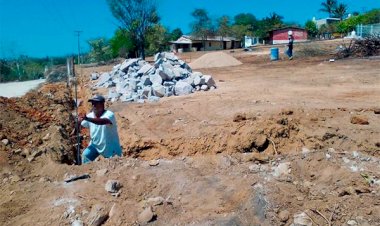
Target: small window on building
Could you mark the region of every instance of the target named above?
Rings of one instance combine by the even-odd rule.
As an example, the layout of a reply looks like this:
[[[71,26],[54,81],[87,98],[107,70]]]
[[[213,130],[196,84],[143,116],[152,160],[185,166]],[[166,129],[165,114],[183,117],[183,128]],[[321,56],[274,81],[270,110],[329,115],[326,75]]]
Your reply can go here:
[[[211,42],[209,42],[209,47],[211,47]]]

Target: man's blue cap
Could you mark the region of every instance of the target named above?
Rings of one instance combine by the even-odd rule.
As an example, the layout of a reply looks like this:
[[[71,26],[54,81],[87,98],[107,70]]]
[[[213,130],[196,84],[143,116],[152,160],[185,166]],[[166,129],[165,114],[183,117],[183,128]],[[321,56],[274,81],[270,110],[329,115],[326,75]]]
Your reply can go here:
[[[90,99],[89,98],[88,102],[105,102],[105,98],[103,96],[99,95],[95,95]]]

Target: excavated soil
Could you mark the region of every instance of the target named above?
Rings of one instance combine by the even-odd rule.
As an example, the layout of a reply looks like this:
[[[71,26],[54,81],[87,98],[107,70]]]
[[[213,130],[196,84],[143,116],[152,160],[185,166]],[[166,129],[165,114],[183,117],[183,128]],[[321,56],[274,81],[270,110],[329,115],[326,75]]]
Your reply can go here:
[[[294,215],[302,213],[312,225],[380,225],[380,123],[379,94],[380,82],[378,70],[379,60],[355,59],[328,62],[330,56],[299,58],[289,61],[270,62],[260,51],[246,52],[237,49],[232,55],[244,64],[238,66],[202,69],[201,73],[213,75],[218,87],[215,91],[199,92],[187,96],[163,98],[157,103],[142,104],[108,103],[108,107],[116,113],[123,154],[121,158],[101,159],[84,166],[74,166],[75,137],[72,96],[63,84],[48,85],[21,98],[2,99],[0,116],[1,140],[8,139],[8,145],[0,143],[0,225],[70,225],[75,221],[90,224],[96,215],[101,225],[289,225],[294,222]],[[102,67],[82,69],[79,95],[83,101],[93,94],[106,91],[90,89],[89,74],[94,71],[111,71],[112,65]],[[118,180],[121,185],[119,193],[113,195],[104,190],[107,180]],[[148,224],[139,215],[148,208],[155,213]],[[89,173],[89,178],[67,183],[63,179]],[[88,111],[89,105],[81,100],[80,113]],[[85,146],[89,136],[83,130]],[[184,58],[195,59],[191,52]]]

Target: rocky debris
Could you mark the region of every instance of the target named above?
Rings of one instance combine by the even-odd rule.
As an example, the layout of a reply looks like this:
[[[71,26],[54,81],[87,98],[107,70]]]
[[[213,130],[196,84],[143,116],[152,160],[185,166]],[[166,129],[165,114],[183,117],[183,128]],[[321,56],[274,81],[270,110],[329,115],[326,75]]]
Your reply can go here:
[[[101,204],[95,204],[91,209],[91,211],[88,217],[87,218],[87,224],[85,225],[95,226],[99,226],[105,223],[109,217],[109,214],[105,207]]]
[[[115,180],[108,180],[105,186],[105,190],[110,193],[117,193],[120,189],[121,187],[121,183],[119,181]]]
[[[374,108],[374,113],[376,114],[380,114],[380,108],[376,108],[375,110]]]
[[[351,123],[354,124],[365,125],[369,125],[369,122],[367,118],[362,116],[352,116],[351,119]]]
[[[82,221],[80,220],[76,220],[72,222],[71,226],[83,226],[84,225]]]
[[[290,214],[288,210],[284,210],[280,212],[279,215],[278,215],[281,222],[287,222],[289,219]]]
[[[359,224],[354,220],[349,220],[347,223],[348,226],[355,226]]]
[[[5,146],[9,144],[9,140],[8,139],[4,139],[1,141]]]
[[[252,164],[254,165],[250,165],[249,168],[250,172],[255,173],[257,173],[261,171],[261,169],[260,165],[256,164]]]
[[[161,205],[163,204],[165,200],[164,198],[159,196],[159,197],[150,198],[144,201],[145,204],[149,206],[154,206]]]
[[[31,155],[27,157],[27,160],[30,162],[34,161],[35,159],[36,158],[42,155],[44,152],[43,150],[34,150]]]
[[[291,172],[290,163],[288,162],[284,163],[277,164],[279,165],[276,167],[274,167],[273,172],[273,176],[278,177],[284,176],[288,175]]]
[[[109,88],[108,99],[112,101],[135,102],[144,103],[145,101],[156,102],[160,98],[174,95],[178,96],[191,94],[195,91],[200,91],[215,90],[216,84],[211,75],[204,75],[200,72],[194,72],[187,64],[172,53],[164,52],[155,55],[155,62],[152,66],[147,62],[143,60],[135,58],[126,60],[121,64],[114,66],[112,71],[103,73],[99,76],[96,72],[91,74],[91,80],[98,80],[94,87],[96,88],[100,87]]]
[[[96,73],[91,73],[91,80],[97,80],[99,77],[99,73],[95,72]]]
[[[23,180],[22,179],[22,178],[17,175],[15,175],[11,177],[11,181],[12,183],[16,183]]]
[[[139,215],[138,218],[138,222],[144,224],[148,223],[154,220],[155,216],[156,216],[152,209],[152,207],[148,206],[150,207],[145,208]]]
[[[155,166],[159,165],[159,160],[152,160],[149,162],[149,166]]]
[[[53,83],[58,82],[67,81],[67,70],[66,66],[57,66],[50,69],[45,73],[46,81],[49,83]]]
[[[297,214],[294,215],[294,221],[292,225],[295,226],[312,226],[312,221],[308,215],[304,212]]]

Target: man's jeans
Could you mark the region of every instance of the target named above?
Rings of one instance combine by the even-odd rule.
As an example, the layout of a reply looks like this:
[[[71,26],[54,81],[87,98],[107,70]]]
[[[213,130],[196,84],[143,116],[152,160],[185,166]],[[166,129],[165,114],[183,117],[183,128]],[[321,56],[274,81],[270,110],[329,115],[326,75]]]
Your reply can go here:
[[[91,146],[89,146],[83,151],[82,156],[82,163],[85,164],[95,160],[100,154],[99,153],[94,147],[90,145]]]

